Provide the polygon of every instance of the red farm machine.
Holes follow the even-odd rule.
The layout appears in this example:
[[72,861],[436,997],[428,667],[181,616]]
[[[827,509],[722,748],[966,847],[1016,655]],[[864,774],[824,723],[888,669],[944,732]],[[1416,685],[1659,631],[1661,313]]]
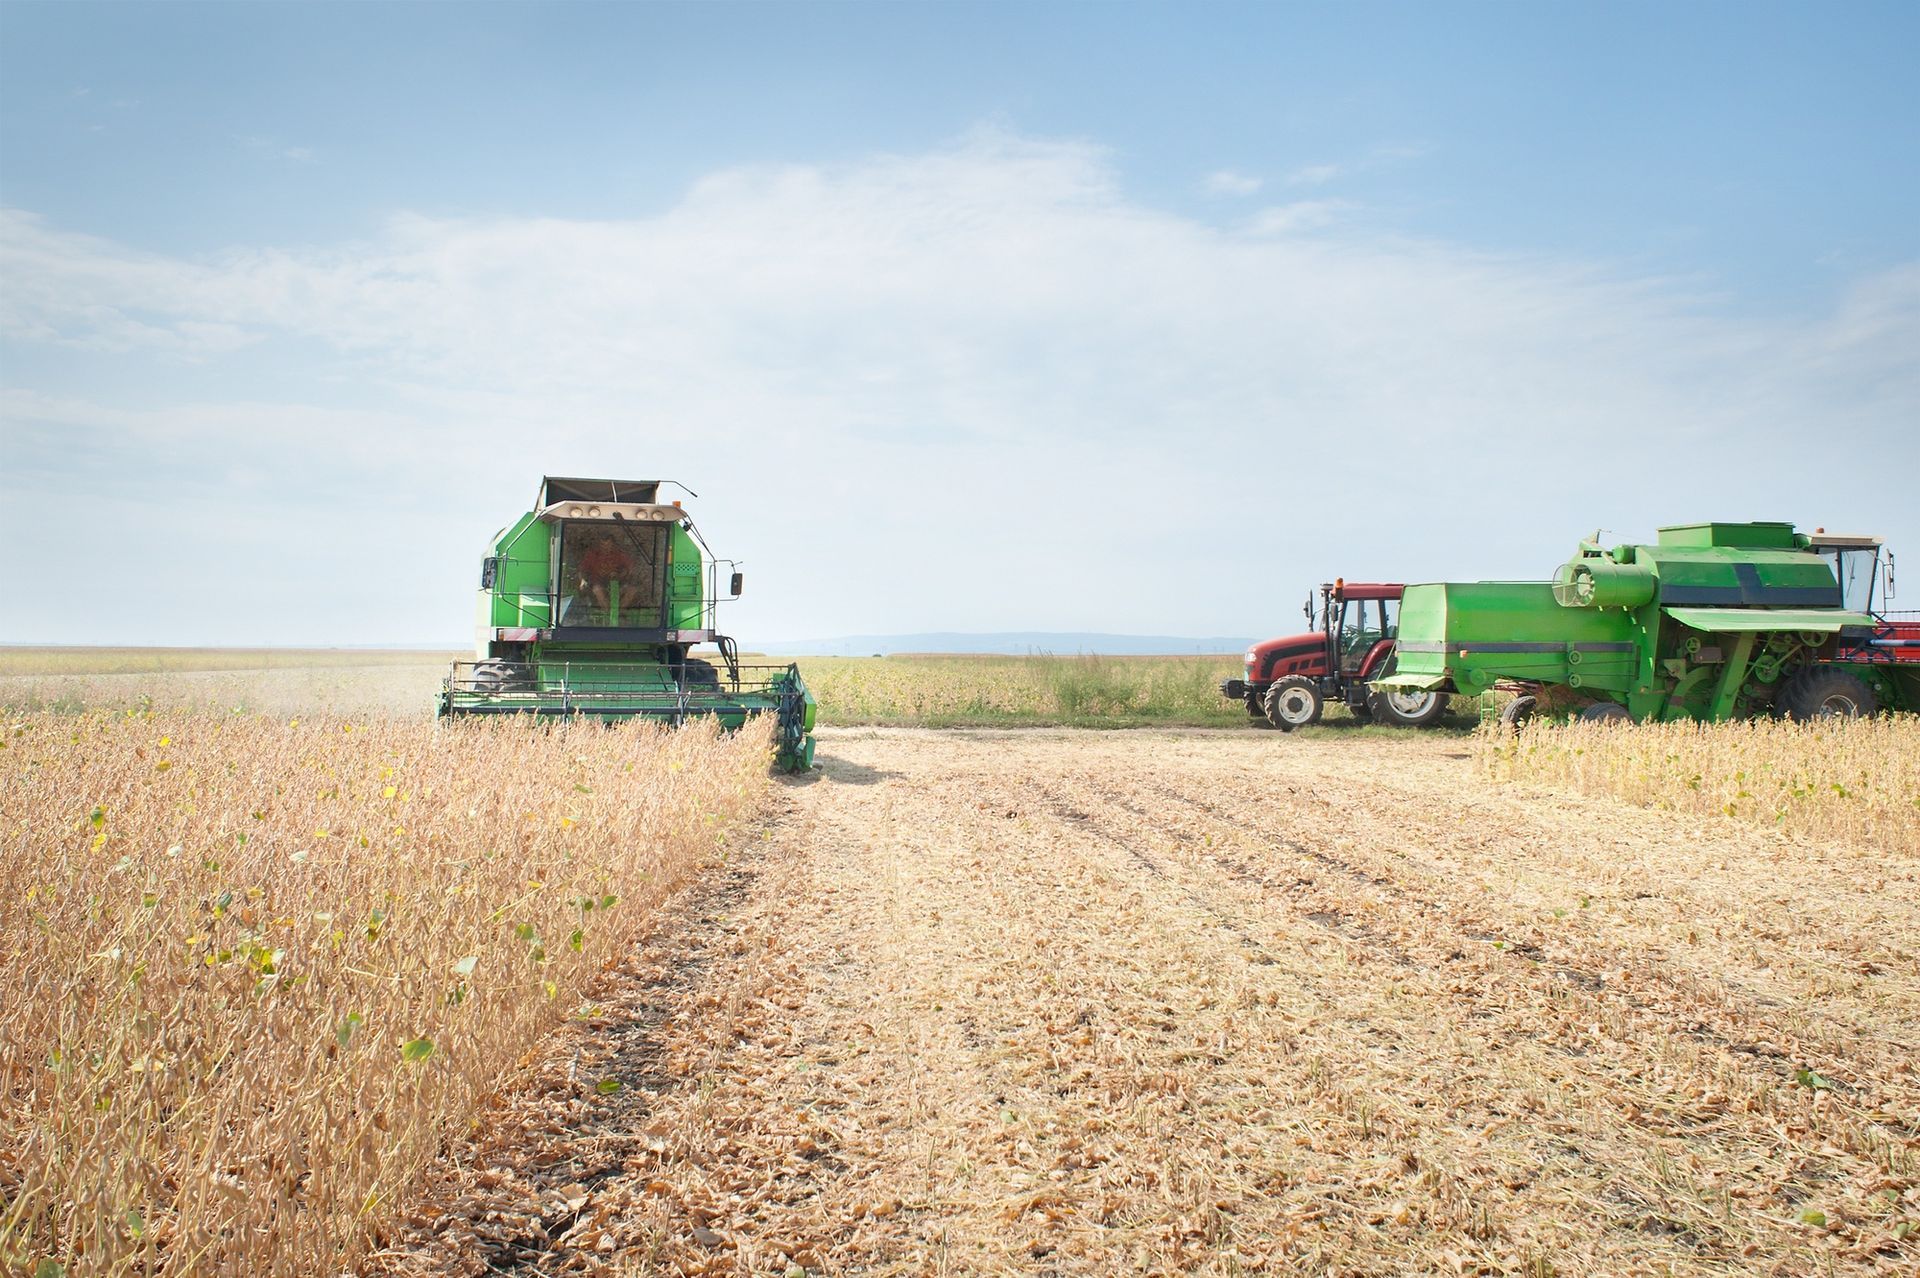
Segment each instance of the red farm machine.
[[1369,681],[1384,678],[1394,668],[1394,643],[1403,586],[1392,583],[1347,583],[1339,579],[1320,585],[1317,606],[1312,596],[1304,607],[1310,630],[1257,643],[1245,653],[1245,678],[1226,680],[1219,686],[1224,697],[1245,702],[1250,717],[1287,731],[1317,722],[1330,699],[1344,703],[1356,717],[1397,726],[1422,727],[1438,723],[1449,701],[1444,693],[1412,688],[1369,688]]

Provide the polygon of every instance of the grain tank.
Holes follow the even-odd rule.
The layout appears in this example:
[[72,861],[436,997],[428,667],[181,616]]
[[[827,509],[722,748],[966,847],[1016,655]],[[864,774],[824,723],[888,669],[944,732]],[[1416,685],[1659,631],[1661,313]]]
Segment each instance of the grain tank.
[[1785,522],[1687,524],[1660,528],[1656,543],[1605,548],[1589,540],[1546,582],[1427,583],[1408,587],[1403,597],[1396,670],[1375,686],[1480,693],[1499,686],[1520,694],[1507,713],[1518,721],[1544,703],[1597,718],[1718,720],[1776,713],[1797,718],[1875,713],[1879,709],[1920,709],[1920,619],[1884,612],[1893,584],[1892,559],[1874,538],[1800,534]]

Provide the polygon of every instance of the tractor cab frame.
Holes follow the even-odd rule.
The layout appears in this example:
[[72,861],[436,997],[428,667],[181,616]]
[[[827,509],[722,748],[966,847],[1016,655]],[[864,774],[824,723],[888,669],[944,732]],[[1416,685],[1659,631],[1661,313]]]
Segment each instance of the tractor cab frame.
[[1250,718],[1287,731],[1319,721],[1327,701],[1341,700],[1356,717],[1401,726],[1429,726],[1438,721],[1448,704],[1445,695],[1408,695],[1370,690],[1367,682],[1391,671],[1402,586],[1397,583],[1349,583],[1337,578],[1308,597],[1304,610],[1310,629],[1305,633],[1266,640],[1247,650],[1243,678],[1222,681],[1222,696],[1245,702]]

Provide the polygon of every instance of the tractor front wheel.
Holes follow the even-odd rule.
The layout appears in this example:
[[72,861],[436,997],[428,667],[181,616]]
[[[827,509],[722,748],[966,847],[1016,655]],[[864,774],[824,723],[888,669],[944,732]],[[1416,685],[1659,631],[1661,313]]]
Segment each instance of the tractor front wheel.
[[1806,721],[1824,718],[1846,718],[1872,716],[1878,709],[1877,698],[1869,685],[1852,673],[1830,667],[1817,665],[1804,668],[1791,677],[1782,689],[1776,701],[1777,710],[1789,720]]
[[1276,727],[1283,731],[1289,731],[1315,723],[1320,719],[1323,708],[1322,698],[1318,688],[1312,680],[1299,676],[1290,676],[1276,682],[1268,688],[1263,701],[1266,717]]

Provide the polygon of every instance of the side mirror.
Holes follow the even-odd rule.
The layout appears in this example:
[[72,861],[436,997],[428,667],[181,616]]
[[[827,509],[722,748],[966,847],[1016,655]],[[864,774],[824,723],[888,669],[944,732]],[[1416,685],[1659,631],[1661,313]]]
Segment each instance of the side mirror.
[[741,596],[744,576],[742,572],[737,571],[731,574],[730,584],[731,596],[736,597]]
[[1310,593],[1303,608],[1303,613],[1310,628],[1313,620],[1313,598]]

